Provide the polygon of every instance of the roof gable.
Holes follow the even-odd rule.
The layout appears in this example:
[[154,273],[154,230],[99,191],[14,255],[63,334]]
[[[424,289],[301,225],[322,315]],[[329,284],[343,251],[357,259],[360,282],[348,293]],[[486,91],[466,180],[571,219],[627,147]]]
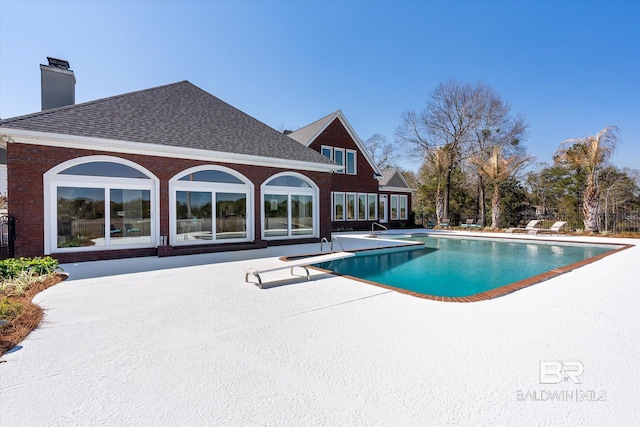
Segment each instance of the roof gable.
[[272,128],[201,89],[187,81],[176,83],[74,105],[62,107],[0,121],[0,126],[4,128],[73,136],[124,141],[263,157],[330,165],[334,163],[317,152],[301,145]]
[[368,151],[347,120],[341,110],[339,110],[322,118],[287,135],[289,137],[297,141],[306,146],[310,146],[329,126],[336,119],[338,119],[356,145],[359,151],[364,157],[376,174],[382,175],[381,171],[373,161]]
[[411,188],[403,176],[397,168],[391,168],[382,170],[382,176],[379,180],[380,187],[392,187],[398,189],[405,188],[408,190],[412,190]]

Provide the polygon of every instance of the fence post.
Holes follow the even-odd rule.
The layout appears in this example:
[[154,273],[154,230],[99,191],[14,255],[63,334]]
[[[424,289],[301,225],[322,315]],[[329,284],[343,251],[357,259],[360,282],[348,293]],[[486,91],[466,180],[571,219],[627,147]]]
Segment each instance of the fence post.
[[16,219],[12,216],[8,216],[8,254],[9,258],[15,258],[15,241],[17,237],[16,230]]

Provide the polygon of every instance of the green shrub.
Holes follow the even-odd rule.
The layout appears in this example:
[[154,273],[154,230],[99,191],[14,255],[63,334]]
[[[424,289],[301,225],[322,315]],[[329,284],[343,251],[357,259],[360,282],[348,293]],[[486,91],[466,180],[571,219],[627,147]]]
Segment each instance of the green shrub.
[[0,319],[5,320],[10,320],[18,316],[21,312],[23,308],[21,304],[12,302],[5,296],[0,302]]
[[5,280],[13,279],[19,276],[24,271],[28,271],[36,275],[45,276],[61,270],[58,262],[59,261],[49,256],[44,257],[24,258],[25,257],[0,260],[0,279]]

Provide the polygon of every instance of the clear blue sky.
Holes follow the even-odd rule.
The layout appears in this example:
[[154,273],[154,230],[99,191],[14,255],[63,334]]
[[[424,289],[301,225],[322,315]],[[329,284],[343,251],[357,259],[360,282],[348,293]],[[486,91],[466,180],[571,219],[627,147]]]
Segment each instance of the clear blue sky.
[[171,2],[167,1],[122,2],[112,1],[37,2],[0,0],[0,117],[7,118],[40,110],[40,65],[49,56],[68,60],[77,77],[76,102],[83,102],[183,80],[187,80],[277,129],[296,129],[340,108],[363,141],[378,132],[392,141],[403,111],[423,108],[430,92],[438,83],[450,79],[471,83],[481,81],[494,87],[516,112],[523,112],[531,125],[527,151],[541,162],[551,162],[552,155],[562,140],[594,134],[612,123],[622,128],[622,142],[612,162],[618,166],[640,169],[640,1],[414,1],[410,2],[316,1]]

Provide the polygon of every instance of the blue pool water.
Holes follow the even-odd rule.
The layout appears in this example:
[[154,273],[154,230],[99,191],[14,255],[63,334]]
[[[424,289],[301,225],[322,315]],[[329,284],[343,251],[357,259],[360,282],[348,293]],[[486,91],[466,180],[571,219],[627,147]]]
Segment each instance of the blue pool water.
[[394,251],[369,255],[365,252],[359,253],[355,257],[318,264],[319,267],[341,274],[347,275],[419,293],[438,296],[459,297],[468,296],[506,285],[616,249],[610,246],[587,246],[574,244],[544,243],[535,243],[523,241],[458,238],[430,236],[426,237],[413,237],[409,240],[425,242],[424,248],[415,250]]

